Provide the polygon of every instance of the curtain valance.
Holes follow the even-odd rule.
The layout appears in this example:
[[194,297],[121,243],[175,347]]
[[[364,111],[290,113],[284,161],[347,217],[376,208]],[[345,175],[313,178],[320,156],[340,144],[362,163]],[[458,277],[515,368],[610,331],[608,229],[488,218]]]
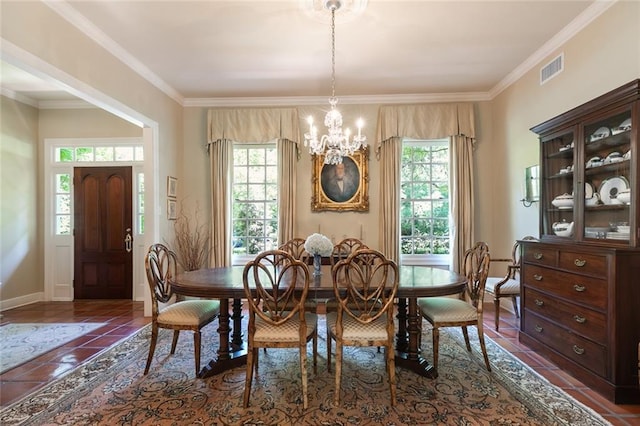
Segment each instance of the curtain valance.
[[451,103],[449,104],[389,105],[380,107],[379,112],[377,130],[377,142],[376,151],[380,150],[380,146],[383,142],[395,137],[418,139],[437,139],[462,135],[474,140],[475,136],[474,114],[473,103]]
[[208,109],[208,144],[220,140],[231,140],[237,142],[265,142],[277,139],[284,139],[298,143],[299,139],[299,125],[298,112],[296,108],[254,108],[232,109]]

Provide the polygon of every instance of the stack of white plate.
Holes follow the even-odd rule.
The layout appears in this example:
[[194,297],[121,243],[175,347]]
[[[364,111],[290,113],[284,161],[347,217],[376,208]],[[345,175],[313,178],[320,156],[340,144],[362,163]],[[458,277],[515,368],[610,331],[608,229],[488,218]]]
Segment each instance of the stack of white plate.
[[630,233],[614,232],[609,232],[606,234],[608,239],[621,240],[629,240],[630,236]]

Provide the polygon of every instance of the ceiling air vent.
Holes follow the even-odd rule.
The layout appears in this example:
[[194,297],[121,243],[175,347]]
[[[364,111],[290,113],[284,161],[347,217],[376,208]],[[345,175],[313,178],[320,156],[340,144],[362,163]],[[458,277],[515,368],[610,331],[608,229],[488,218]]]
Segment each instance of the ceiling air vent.
[[563,71],[564,58],[564,54],[562,53],[540,69],[540,83],[541,85],[545,83]]

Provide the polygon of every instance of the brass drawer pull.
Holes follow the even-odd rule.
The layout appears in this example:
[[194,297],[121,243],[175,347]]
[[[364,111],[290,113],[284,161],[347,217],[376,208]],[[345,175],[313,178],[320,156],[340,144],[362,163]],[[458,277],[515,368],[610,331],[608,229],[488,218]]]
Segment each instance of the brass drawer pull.
[[543,277],[541,275],[535,274],[534,274],[533,278],[537,281],[541,281]]
[[538,325],[535,326],[535,331],[540,333],[541,332],[543,331],[543,327],[542,327]]
[[585,323],[586,322],[586,318],[578,315],[574,315],[573,319],[577,322],[581,324]]
[[586,287],[581,285],[576,284],[575,283],[573,287],[575,291],[580,292],[584,292],[586,289]]
[[545,303],[541,300],[537,299],[535,299],[535,304],[538,306],[543,306],[544,304]]
[[573,346],[573,350],[576,354],[581,355],[583,355],[585,351],[585,349],[580,347],[576,345]]
[[533,254],[533,257],[537,260],[539,260],[543,258],[543,254],[537,252]]
[[586,262],[586,260],[579,259],[575,259],[574,262],[575,265],[579,267],[581,267],[585,266]]

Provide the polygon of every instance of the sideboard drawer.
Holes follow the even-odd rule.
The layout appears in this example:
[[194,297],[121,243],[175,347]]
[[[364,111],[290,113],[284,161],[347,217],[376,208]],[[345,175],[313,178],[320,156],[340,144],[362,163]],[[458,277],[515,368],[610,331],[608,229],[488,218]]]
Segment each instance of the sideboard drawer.
[[566,251],[568,252],[561,251],[559,258],[559,267],[568,271],[588,275],[600,277],[606,277],[608,273],[608,260],[607,256],[572,252]]
[[607,309],[607,292],[608,288],[606,280],[583,276],[532,265],[526,265],[523,272],[523,283],[527,286],[546,291],[575,302],[587,305],[603,311]]
[[524,246],[522,257],[523,261],[547,266],[556,266],[556,261],[557,251],[552,249],[544,248],[540,247],[535,244],[529,244]]
[[600,376],[605,377],[607,373],[606,366],[606,347],[590,341],[566,330],[542,317],[536,315],[531,312],[527,312],[527,320],[524,331],[530,336],[543,343],[577,363],[592,371]]
[[523,299],[525,302],[525,308],[537,314],[559,323],[579,334],[592,340],[603,344],[607,342],[606,323],[606,318],[605,314],[580,306],[558,300],[545,294],[541,293],[529,288],[524,288],[526,295]]

